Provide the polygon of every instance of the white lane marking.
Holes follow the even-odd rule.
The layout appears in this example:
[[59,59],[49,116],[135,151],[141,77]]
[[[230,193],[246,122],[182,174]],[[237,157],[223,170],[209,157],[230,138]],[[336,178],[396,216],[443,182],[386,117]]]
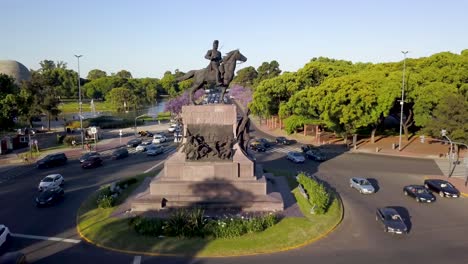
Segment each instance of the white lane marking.
[[[159,166],[160,165],[166,161],[164,160],[160,162],[148,169],[143,172],[146,173],[147,173],[151,171],[155,168]],[[170,154],[176,150],[177,149],[173,149],[169,151],[168,150],[167,154]]]
[[43,236],[27,235],[23,234],[11,233],[11,236],[14,237],[26,238],[30,239],[47,240],[54,241],[71,243],[75,243],[76,244],[81,242],[81,240],[72,239],[68,239],[55,237],[47,237]]
[[133,264],[140,264],[141,262],[141,256],[135,256],[133,260]]

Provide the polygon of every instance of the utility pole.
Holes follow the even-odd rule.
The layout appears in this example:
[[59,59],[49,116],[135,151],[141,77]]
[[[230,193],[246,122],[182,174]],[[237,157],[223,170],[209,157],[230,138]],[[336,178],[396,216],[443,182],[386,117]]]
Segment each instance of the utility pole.
[[81,93],[80,74],[80,68],[79,59],[84,55],[73,55],[77,58],[78,62],[78,79],[79,97],[79,113],[80,123],[81,141],[82,149],[84,149],[84,140],[83,125],[82,118],[83,120],[82,111],[82,106]]
[[448,139],[450,143],[449,156],[449,166],[448,177],[450,177],[452,172],[452,163],[453,165],[452,157],[453,147],[453,143],[450,138],[446,135],[447,133],[447,132],[444,128],[441,132],[442,136]]
[[404,100],[404,96],[405,78],[405,71],[406,63],[405,65],[406,59],[406,54],[409,52],[407,51],[400,51],[403,53],[404,57],[403,73],[402,82],[402,92],[400,104],[401,105],[400,120],[400,128],[398,150],[401,151],[402,140],[402,136],[403,118]]

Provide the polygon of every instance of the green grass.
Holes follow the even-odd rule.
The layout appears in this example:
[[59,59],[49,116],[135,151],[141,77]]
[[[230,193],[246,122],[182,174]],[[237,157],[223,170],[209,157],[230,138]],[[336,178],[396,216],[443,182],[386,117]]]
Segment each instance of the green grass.
[[[116,208],[101,209],[97,208],[96,201],[97,192],[85,201],[79,209],[77,218],[78,228],[85,237],[101,246],[122,250],[154,253],[159,254],[195,256],[226,256],[243,255],[273,252],[301,246],[321,237],[324,233],[329,231],[341,221],[342,215],[342,207],[339,199],[334,199],[325,215],[312,215],[305,213],[306,217],[299,218],[295,217],[282,219],[278,224],[260,233],[248,234],[237,238],[229,239],[186,239],[167,237],[162,238],[143,236],[136,233],[128,224],[128,220],[109,216]],[[146,175],[137,175],[138,182],[124,192],[120,199],[124,199],[138,186]],[[306,212],[310,211],[306,204],[300,203],[301,208]],[[296,196],[300,202],[300,197]]]
[[[79,103],[77,102],[68,102],[66,103],[62,103],[59,105],[59,109],[64,113],[75,113],[79,111]],[[115,110],[109,102],[105,101],[103,102],[94,102],[96,112],[112,111],[116,111]],[[82,109],[84,112],[88,112],[92,111],[90,103],[83,103],[82,105]]]

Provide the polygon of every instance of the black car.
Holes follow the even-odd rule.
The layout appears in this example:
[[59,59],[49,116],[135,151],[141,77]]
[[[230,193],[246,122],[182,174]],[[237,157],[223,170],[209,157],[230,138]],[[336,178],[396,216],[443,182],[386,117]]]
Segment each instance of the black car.
[[85,169],[86,168],[95,168],[102,165],[103,160],[98,156],[92,156],[87,159],[81,164],[81,167]]
[[50,154],[40,160],[38,160],[36,164],[37,168],[46,168],[63,165],[66,164],[67,160],[68,160],[65,154],[63,153],[56,153],[54,154]]
[[408,185],[403,188],[403,192],[405,196],[408,196],[413,198],[418,202],[423,202],[430,203],[435,201],[435,197],[425,186],[419,185]]
[[111,157],[113,160],[117,159],[121,159],[127,157],[128,157],[129,154],[127,149],[125,148],[121,148],[119,149],[118,149],[114,151],[113,152]]
[[376,221],[377,221],[383,226],[384,232],[394,233],[399,234],[406,234],[408,233],[408,229],[402,218],[394,208],[389,207],[385,207],[383,208],[378,208],[376,212]]
[[262,143],[265,148],[269,148],[271,146],[270,142],[266,139],[265,138],[261,138],[257,140],[258,142]]
[[424,181],[424,186],[428,189],[434,192],[439,194],[440,197],[451,197],[456,198],[460,197],[460,192],[449,182],[443,180],[435,179],[428,179]]
[[313,145],[309,144],[305,145],[302,145],[301,148],[302,152],[306,153],[308,151],[317,148]]
[[249,146],[252,151],[261,152],[265,152],[266,150],[266,148],[263,143],[262,143],[258,141],[253,141],[255,142],[251,142]]
[[326,159],[326,155],[318,149],[310,149],[312,150],[308,150],[305,154],[306,157],[312,160],[319,161],[325,161]]
[[100,154],[98,152],[92,151],[94,152],[88,152],[81,156],[79,160],[80,160],[80,163],[82,163],[86,160],[91,157],[98,156],[99,158]]
[[291,141],[284,137],[277,137],[276,139],[276,143],[284,145],[290,145],[291,143]]
[[59,187],[54,187],[56,188],[50,188],[46,189],[43,191],[38,193],[38,195],[36,198],[36,204],[38,207],[43,206],[50,205],[56,203],[62,199],[63,199],[64,195],[64,191],[63,189]]
[[129,147],[135,147],[141,144],[142,142],[142,140],[137,138],[133,139],[131,139],[131,140],[127,142],[126,146]]

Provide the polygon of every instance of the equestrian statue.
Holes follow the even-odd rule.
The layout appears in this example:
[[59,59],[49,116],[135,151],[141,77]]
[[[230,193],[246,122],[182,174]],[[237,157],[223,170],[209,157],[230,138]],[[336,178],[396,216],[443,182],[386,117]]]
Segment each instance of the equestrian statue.
[[202,88],[206,84],[214,85],[222,88],[220,102],[224,102],[224,96],[227,88],[232,80],[233,80],[237,61],[242,62],[248,61],[247,59],[238,49],[229,52],[223,57],[221,59],[221,54],[218,50],[218,45],[219,43],[216,39],[213,43],[213,49],[207,51],[205,58],[210,60],[210,63],[206,68],[198,70],[191,70],[181,77],[176,79],[179,82],[193,78],[193,83],[191,89],[190,87],[189,99],[192,104],[196,104],[194,98],[194,94],[197,90]]

